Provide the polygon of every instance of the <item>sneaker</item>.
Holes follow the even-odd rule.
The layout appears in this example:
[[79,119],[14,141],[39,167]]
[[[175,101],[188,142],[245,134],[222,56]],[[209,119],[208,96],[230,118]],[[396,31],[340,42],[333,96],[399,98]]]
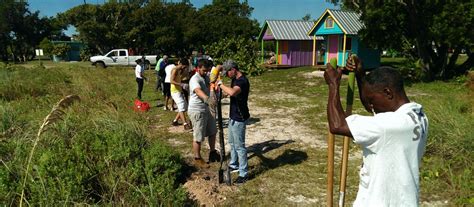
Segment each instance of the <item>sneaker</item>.
[[209,157],[209,163],[214,162],[220,162],[221,158],[220,154],[216,151],[218,150],[212,150],[211,152],[210,150]]
[[194,161],[194,166],[198,167],[199,168],[208,168],[210,167],[209,164],[208,164],[201,158],[195,158]]
[[178,121],[172,121],[172,126],[178,126],[179,125]]
[[244,184],[248,179],[248,177],[243,177],[239,176],[235,181],[234,183],[237,185],[242,184]]
[[229,166],[229,169],[231,173],[235,173],[239,172],[239,169],[240,168],[236,167]]

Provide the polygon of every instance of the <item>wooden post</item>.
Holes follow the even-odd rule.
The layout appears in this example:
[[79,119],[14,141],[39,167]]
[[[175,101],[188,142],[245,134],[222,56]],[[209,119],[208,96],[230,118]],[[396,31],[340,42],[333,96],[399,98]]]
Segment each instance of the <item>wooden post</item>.
[[327,175],[327,194],[326,198],[328,207],[333,207],[333,194],[334,174],[334,154],[335,142],[335,138],[334,134],[331,133],[328,125],[328,139],[327,137],[328,150]]
[[313,66],[317,65],[316,56],[316,37],[314,34],[313,39],[313,54],[312,56],[313,60],[312,64]]
[[[341,166],[340,183],[339,188],[340,186],[339,205],[341,207],[345,205],[345,196],[347,176],[348,159],[349,147],[349,137],[345,136],[343,139],[343,146]],[[350,71],[352,72],[349,72],[348,83],[348,89],[346,99],[346,116],[348,116],[352,114],[353,99],[354,93],[355,79],[355,75],[354,71]],[[345,57],[346,47],[346,34],[344,34],[343,49],[343,62],[344,66],[346,65],[346,61],[344,61]]]
[[265,53],[264,48],[264,41],[262,36],[261,48],[262,58],[261,56],[262,62],[262,64],[266,63],[264,61],[264,51]]
[[279,57],[279,42],[280,41],[276,40],[276,64],[280,64]]

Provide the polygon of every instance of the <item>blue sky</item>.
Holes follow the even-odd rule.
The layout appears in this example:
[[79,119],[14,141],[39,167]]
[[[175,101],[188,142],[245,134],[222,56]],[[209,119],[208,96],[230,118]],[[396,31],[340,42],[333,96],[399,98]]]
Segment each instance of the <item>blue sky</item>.
[[[307,14],[311,14],[311,19],[317,19],[326,8],[337,8],[332,4],[328,3],[324,0],[248,0],[250,6],[254,8],[254,9],[250,18],[255,19],[261,24],[267,19],[280,20],[291,20],[300,19]],[[39,10],[41,15],[46,16],[55,16],[58,12],[63,12],[73,7],[84,3],[84,0],[28,0],[30,11],[34,11]],[[197,9],[207,4],[211,4],[213,0],[191,0],[191,2]],[[104,0],[86,0],[87,3],[99,4],[104,2]],[[65,34],[70,35],[76,31],[71,27]],[[178,1],[180,0],[173,0]]]

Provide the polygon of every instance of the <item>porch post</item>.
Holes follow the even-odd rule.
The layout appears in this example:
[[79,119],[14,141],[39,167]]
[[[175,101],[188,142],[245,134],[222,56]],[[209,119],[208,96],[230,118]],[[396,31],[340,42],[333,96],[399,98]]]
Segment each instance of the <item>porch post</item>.
[[346,48],[346,34],[344,34],[343,43],[343,50],[342,59],[343,63],[342,61],[342,66],[345,66],[346,64],[345,58]]
[[313,54],[312,56],[313,60],[312,64],[313,66],[317,65],[316,58],[316,37],[314,34],[313,39]]
[[280,64],[279,57],[279,42],[280,41],[276,40],[276,64]]

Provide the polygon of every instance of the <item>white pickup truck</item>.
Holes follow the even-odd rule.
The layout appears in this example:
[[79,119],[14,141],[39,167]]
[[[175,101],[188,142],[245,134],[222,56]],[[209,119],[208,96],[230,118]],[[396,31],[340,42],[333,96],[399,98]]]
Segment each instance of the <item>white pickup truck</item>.
[[[126,49],[114,49],[109,52],[105,55],[92,56],[89,60],[93,63],[91,64],[99,67],[104,68],[108,66],[135,66],[136,64],[135,60],[142,58],[142,56],[129,56],[128,50]],[[157,55],[145,55],[145,62],[147,66],[146,68],[151,65],[156,65],[156,61]]]

